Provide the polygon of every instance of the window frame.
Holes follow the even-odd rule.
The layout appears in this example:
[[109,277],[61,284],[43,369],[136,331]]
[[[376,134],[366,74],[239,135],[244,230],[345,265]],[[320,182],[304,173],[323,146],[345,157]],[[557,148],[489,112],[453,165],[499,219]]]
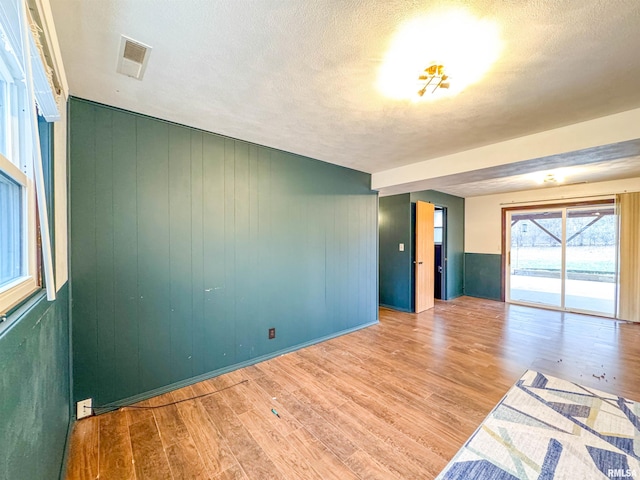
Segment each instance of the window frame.
[[[29,124],[31,111],[28,107],[27,85],[20,73],[25,70],[19,64],[19,59],[4,49],[0,54],[0,81],[2,82],[0,112],[3,120],[0,124],[2,141],[0,153],[0,171],[11,180],[22,187],[22,247],[23,275],[0,287],[0,317],[8,313],[40,288],[38,257],[38,230],[36,192],[32,161],[32,133]],[[6,38],[6,33],[3,27],[0,32]]]
[[24,242],[22,246],[23,248],[24,275],[16,279],[0,288],[0,313],[5,313],[39,289],[38,281],[37,242],[36,203],[34,182],[25,174],[4,156],[0,154],[0,169],[2,173],[22,187],[23,200],[22,225]]

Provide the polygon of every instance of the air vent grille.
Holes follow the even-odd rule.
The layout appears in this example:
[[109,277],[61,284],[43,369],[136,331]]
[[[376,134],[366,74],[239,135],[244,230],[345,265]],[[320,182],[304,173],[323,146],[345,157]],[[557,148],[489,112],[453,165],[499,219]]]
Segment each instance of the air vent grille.
[[122,34],[120,45],[118,60],[117,71],[124,75],[141,80],[144,74],[152,48],[149,46],[125,36]]
[[134,62],[142,64],[144,60],[147,50],[147,48],[140,44],[133,42],[127,39],[125,42],[124,54],[123,55],[125,59],[130,60]]

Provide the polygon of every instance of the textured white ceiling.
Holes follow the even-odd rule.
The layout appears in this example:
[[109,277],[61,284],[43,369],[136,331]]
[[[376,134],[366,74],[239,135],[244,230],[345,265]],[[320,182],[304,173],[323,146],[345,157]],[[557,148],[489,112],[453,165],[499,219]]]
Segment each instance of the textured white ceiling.
[[[372,173],[639,107],[640,97],[640,0],[576,0],[532,1],[471,0],[463,1],[353,0],[50,0],[72,95],[142,113]],[[501,28],[505,49],[488,77],[456,96],[427,104],[385,99],[376,89],[377,72],[392,37],[402,23],[447,5],[467,7],[473,14],[497,20]],[[121,33],[154,47],[143,82],[128,78],[115,72]]]

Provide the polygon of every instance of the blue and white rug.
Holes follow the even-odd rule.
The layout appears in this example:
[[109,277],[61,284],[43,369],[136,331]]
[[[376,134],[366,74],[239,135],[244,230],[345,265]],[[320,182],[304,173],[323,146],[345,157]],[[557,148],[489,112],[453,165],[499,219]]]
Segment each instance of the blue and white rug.
[[467,480],[564,479],[640,479],[640,403],[533,371],[527,371],[519,381],[514,385],[440,474],[438,480],[463,479]]

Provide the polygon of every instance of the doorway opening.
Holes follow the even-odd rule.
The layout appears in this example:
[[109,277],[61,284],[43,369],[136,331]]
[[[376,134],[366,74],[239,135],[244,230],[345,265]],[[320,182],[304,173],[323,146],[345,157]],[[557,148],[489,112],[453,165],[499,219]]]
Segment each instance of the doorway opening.
[[412,223],[414,234],[412,257],[413,268],[412,283],[412,311],[418,313],[433,307],[435,299],[446,300],[447,296],[446,280],[447,268],[447,208],[423,201],[417,201],[412,206]]
[[436,206],[434,213],[434,298],[442,300],[446,299],[446,222],[447,212],[446,207]]
[[505,211],[505,245],[506,249],[505,288],[505,298],[506,302],[540,306],[560,310],[595,314],[614,318],[617,312],[618,266],[618,218],[613,201],[562,206],[545,206]]

